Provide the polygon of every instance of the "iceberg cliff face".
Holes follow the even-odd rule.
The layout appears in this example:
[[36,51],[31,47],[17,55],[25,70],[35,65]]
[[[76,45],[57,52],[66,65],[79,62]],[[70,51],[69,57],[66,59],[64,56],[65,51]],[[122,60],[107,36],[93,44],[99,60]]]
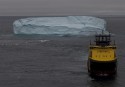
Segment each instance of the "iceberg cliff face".
[[101,33],[103,29],[104,31],[105,29],[106,22],[102,19],[94,17],[84,16],[68,16],[66,17],[40,17],[28,18],[16,20],[13,24],[14,33],[17,34],[44,34],[49,35],[47,34],[65,35],[92,35],[96,33]]

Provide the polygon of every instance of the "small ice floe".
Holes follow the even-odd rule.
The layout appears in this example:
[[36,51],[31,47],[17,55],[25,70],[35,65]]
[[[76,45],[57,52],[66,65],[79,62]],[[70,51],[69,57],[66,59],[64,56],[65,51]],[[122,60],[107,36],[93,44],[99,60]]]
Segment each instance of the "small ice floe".
[[41,43],[49,41],[50,40],[39,40]]

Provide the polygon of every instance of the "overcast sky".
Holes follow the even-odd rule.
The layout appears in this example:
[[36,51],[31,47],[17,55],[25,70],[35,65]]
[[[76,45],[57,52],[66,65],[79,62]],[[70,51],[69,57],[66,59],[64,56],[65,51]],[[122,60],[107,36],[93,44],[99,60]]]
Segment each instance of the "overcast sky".
[[15,15],[34,16],[52,16],[75,15],[125,15],[125,0],[0,0],[0,15],[5,16]]

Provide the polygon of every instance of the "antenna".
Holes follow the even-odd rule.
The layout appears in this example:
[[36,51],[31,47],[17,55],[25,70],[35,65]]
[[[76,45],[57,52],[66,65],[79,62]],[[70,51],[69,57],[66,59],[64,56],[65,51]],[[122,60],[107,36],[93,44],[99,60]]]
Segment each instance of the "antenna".
[[109,37],[111,35],[110,31],[109,33]]

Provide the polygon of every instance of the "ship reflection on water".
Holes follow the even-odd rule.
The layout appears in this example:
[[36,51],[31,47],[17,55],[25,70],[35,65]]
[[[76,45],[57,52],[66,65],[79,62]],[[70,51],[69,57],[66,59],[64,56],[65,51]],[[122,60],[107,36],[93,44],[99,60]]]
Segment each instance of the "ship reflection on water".
[[103,78],[99,79],[96,79],[95,81],[95,79],[88,82],[88,87],[118,87],[118,84],[116,79],[112,78]]

